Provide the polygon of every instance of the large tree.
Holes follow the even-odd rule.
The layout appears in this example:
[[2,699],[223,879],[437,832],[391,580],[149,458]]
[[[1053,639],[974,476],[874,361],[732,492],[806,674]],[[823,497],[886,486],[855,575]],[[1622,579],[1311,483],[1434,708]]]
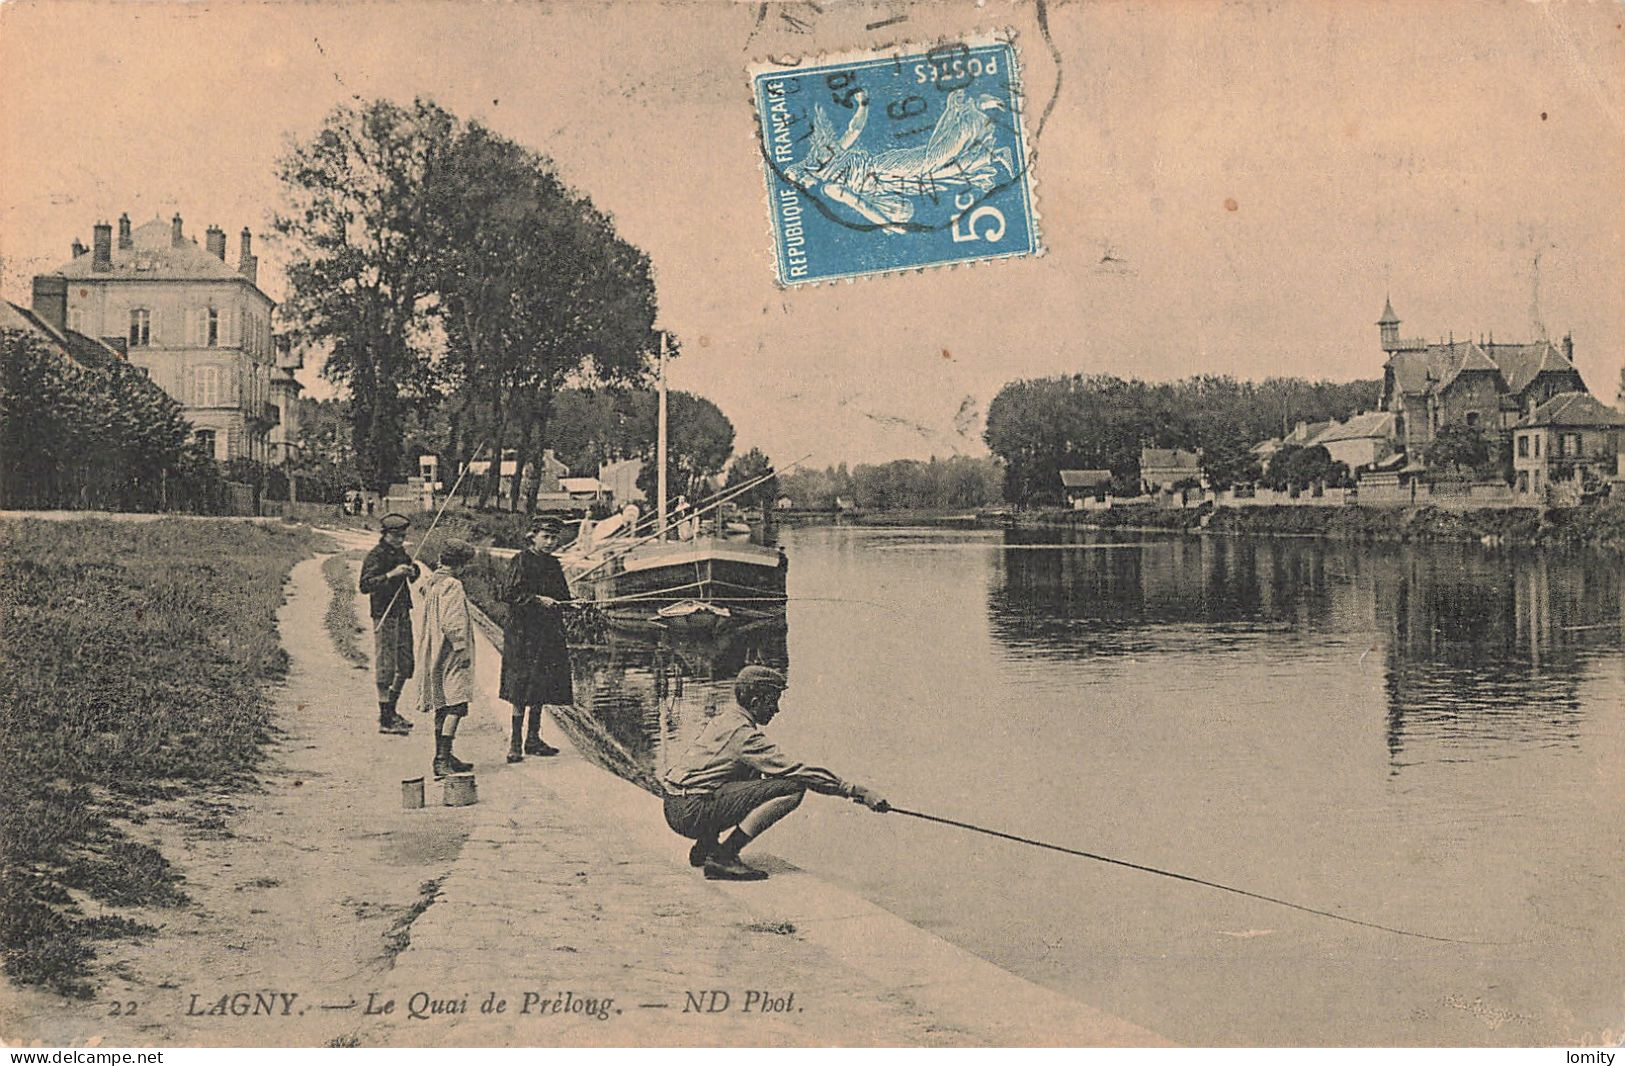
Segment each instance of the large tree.
[[[655,296],[647,257],[618,237],[610,220],[585,198],[567,191],[545,158],[472,122],[458,136],[432,210],[439,249],[438,282],[447,346],[444,375],[462,398],[452,414],[452,430],[466,451],[476,446],[475,433],[488,440],[494,455],[512,446],[521,471],[547,442],[555,397],[568,381],[578,378],[601,384],[623,385],[644,380],[654,345]],[[523,478],[511,481],[509,506],[518,508]],[[494,463],[480,499],[496,489],[499,466]],[[533,506],[539,479],[531,478],[526,503]]]
[[753,447],[729,463],[724,489],[734,489],[762,478],[759,484],[740,493],[733,501],[742,508],[757,508],[765,510],[777,500],[779,493],[778,478],[773,475],[773,467],[767,456],[758,448]]
[[[707,481],[722,471],[732,451],[735,431],[731,422],[712,401],[686,392],[672,391],[668,397],[668,491],[673,500],[681,494],[692,502],[707,494]],[[656,496],[656,474],[657,394],[649,391],[634,393],[634,438],[642,443],[641,457],[646,460],[637,483],[651,501]]]
[[1492,455],[1496,452],[1489,438],[1478,428],[1454,422],[1440,428],[1423,450],[1423,459],[1427,466],[1439,470],[1453,470],[1474,473],[1492,470]]
[[430,215],[447,172],[447,158],[456,146],[457,119],[436,105],[421,99],[406,107],[384,100],[335,108],[311,141],[293,146],[278,163],[286,205],[273,222],[288,251],[287,276],[292,293],[282,307],[299,336],[328,350],[323,376],[349,389],[353,452],[363,483],[380,492],[400,474],[402,416],[409,402],[430,393],[428,314],[434,301],[439,249]]

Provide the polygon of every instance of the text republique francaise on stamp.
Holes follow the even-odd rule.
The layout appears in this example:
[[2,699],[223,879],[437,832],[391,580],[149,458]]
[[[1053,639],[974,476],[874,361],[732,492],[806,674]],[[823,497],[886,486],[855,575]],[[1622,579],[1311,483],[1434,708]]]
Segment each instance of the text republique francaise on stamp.
[[751,68],[779,284],[789,286],[949,264],[1032,255],[1041,250],[1024,132],[1017,52],[1009,40],[983,39],[854,54],[790,66],[784,60]]

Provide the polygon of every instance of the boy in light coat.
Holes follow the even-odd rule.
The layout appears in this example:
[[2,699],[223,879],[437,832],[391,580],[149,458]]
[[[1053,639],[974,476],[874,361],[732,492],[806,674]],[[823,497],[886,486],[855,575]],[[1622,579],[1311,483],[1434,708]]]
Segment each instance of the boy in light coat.
[[453,756],[452,745],[459,723],[467,713],[473,689],[474,637],[466,593],[459,576],[473,556],[473,548],[465,541],[450,538],[442,549],[439,565],[422,586],[421,595],[423,600],[417,658],[422,670],[419,691],[419,711],[433,711],[435,724],[435,753],[432,772],[436,778],[472,770],[474,766]]

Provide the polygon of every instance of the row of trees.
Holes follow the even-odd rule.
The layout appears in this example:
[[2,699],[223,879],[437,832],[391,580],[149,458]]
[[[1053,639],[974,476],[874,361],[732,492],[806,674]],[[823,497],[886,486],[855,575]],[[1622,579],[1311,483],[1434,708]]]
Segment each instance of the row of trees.
[[904,460],[849,468],[845,463],[821,470],[801,468],[778,478],[779,491],[788,497],[798,509],[835,510],[838,497],[863,510],[932,510],[977,508],[1001,502],[1004,477],[1003,465],[995,459],[958,456],[946,459],[933,457],[930,461]]
[[82,366],[32,332],[7,330],[0,334],[0,505],[13,508],[85,508],[153,511],[163,509],[218,510],[223,504],[224,484],[212,459],[192,441],[192,428],[178,404],[136,368],[118,360],[97,368]]
[[[408,107],[381,100],[335,109],[311,141],[293,147],[278,164],[286,203],[274,226],[286,249],[290,291],[282,309],[300,339],[327,352],[323,375],[349,392],[345,408],[356,477],[379,492],[400,476],[408,432],[434,444],[434,451],[458,463],[516,448],[521,469],[553,438],[551,423],[559,396],[569,382],[620,390],[645,383],[656,346],[654,290],[647,256],[618,236],[610,219],[560,181],[546,157],[421,98]],[[490,477],[479,490],[482,504],[497,493],[501,463],[492,463]],[[511,506],[520,506],[520,479],[513,479]]]
[[[654,458],[658,416],[658,396],[651,389],[568,389],[559,394],[554,413],[551,440],[558,458],[578,474],[595,475],[602,464],[629,458],[646,459],[638,484],[652,500],[657,474]],[[735,446],[735,427],[717,405],[708,399],[679,390],[668,393],[668,489],[673,495],[682,494],[693,500],[703,494],[707,481],[722,472]]]
[[1133,496],[1138,490],[1142,447],[1201,449],[1204,475],[1218,488],[1257,480],[1264,474],[1249,448],[1259,441],[1290,432],[1297,422],[1342,419],[1375,405],[1380,390],[1378,381],[1338,383],[1276,377],[1260,382],[1241,382],[1226,376],[1203,375],[1159,385],[1107,375],[1076,375],[1014,381],[1004,386],[989,405],[985,439],[993,453],[1005,462],[1005,497],[1014,502],[1048,502],[1060,499],[1059,471],[1064,468],[1111,469],[1114,492]]

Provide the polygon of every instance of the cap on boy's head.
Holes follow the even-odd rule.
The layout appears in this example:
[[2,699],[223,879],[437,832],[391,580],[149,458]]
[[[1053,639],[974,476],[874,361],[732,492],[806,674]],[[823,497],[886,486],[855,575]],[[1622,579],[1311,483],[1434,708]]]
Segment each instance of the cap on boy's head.
[[441,566],[460,566],[466,564],[473,558],[474,548],[466,541],[455,537],[447,540],[443,546],[439,557]]
[[557,518],[546,515],[534,515],[530,520],[528,527],[529,534],[533,535],[539,532],[545,531],[557,534],[561,532],[562,526]]
[[742,705],[748,703],[758,689],[770,689],[781,692],[789,686],[784,674],[776,669],[759,665],[750,665],[743,668],[736,677],[734,690],[736,698]]
[[380,524],[383,531],[388,532],[405,531],[410,525],[410,519],[399,513],[391,512],[383,517]]

